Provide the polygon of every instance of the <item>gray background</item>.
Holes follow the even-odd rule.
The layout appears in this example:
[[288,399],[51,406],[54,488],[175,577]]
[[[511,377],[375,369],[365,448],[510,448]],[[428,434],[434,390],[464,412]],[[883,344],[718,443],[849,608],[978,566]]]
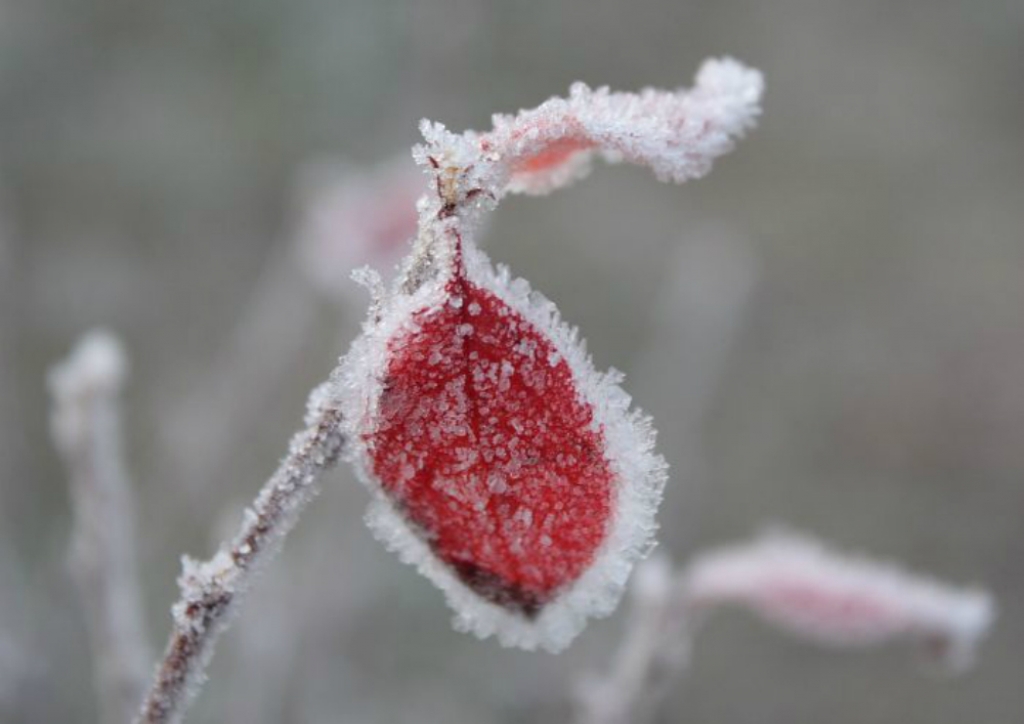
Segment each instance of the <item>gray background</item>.
[[[677,560],[779,521],[955,581],[991,586],[1002,611],[976,671],[952,681],[925,675],[902,646],[847,656],[796,642],[737,612],[715,618],[699,641],[693,671],[675,689],[661,722],[776,722],[1016,722],[1024,720],[1024,483],[1024,2],[1007,0],[919,3],[606,0],[549,2],[269,0],[5,0],[0,7],[0,632],[0,721],[94,721],[87,639],[64,563],[70,525],[66,479],[46,435],[45,369],[88,327],[106,323],[125,337],[135,366],[127,404],[129,458],[138,490],[145,597],[152,641],[162,647],[180,552],[206,556],[268,474],[301,414],[306,390],[325,375],[358,327],[359,302],[332,303],[315,296],[290,261],[295,178],[302,163],[335,156],[363,165],[390,158],[416,141],[416,121],[425,115],[457,129],[488,126],[490,113],[534,105],[578,80],[625,89],[688,84],[702,57],[731,53],[766,72],[767,94],[762,126],[706,179],[681,187],[660,186],[642,169],[606,169],[549,199],[512,199],[495,215],[486,248],[552,298],[584,332],[598,365],[624,369],[629,391],[658,420],[661,448],[674,470],[661,516],[664,546]],[[440,593],[377,544],[360,521],[368,496],[346,469],[338,471],[217,651],[208,685],[190,722],[557,722],[568,717],[567,692],[582,671],[602,667],[617,641],[622,616],[591,624],[569,651],[557,657],[511,651],[452,632]],[[284,358],[272,384],[249,390],[248,374],[278,349]],[[226,436],[211,395],[231,389],[222,406],[251,405]],[[228,351],[239,319],[255,320],[239,352]]]

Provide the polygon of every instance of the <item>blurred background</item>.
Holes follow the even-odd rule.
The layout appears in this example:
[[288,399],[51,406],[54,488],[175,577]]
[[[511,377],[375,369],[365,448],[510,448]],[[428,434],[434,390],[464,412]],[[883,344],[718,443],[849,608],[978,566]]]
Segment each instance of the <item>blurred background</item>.
[[[136,491],[145,605],[152,647],[164,646],[181,553],[207,557],[263,483],[300,420],[307,390],[326,375],[358,329],[367,299],[346,278],[348,221],[332,221],[330,183],[382,164],[406,164],[421,116],[462,128],[488,128],[491,113],[533,106],[577,80],[622,89],[687,86],[703,57],[730,54],[765,71],[767,91],[762,125],[705,179],[680,187],[660,185],[644,169],[599,167],[588,180],[547,199],[511,198],[494,216],[483,246],[550,297],[583,332],[598,366],[623,369],[635,401],[657,419],[660,447],[673,469],[660,517],[662,547],[678,561],[777,521],[953,581],[991,586],[1002,613],[974,671],[953,681],[925,675],[901,646],[849,656],[796,642],[737,612],[715,617],[699,639],[693,669],[675,687],[660,722],[1014,722],[1024,718],[1024,2],[969,0],[930,3],[605,0],[524,3],[491,1],[201,0],[3,0],[0,4],[0,721],[96,722],[86,627],[65,565],[72,520],[65,472],[48,437],[45,372],[90,326],[105,325],[124,337],[134,368],[124,401],[128,456]],[[374,541],[360,519],[369,496],[346,468],[334,473],[220,645],[191,722],[563,722],[569,717],[569,691],[581,674],[604,668],[619,639],[623,613],[593,624],[560,656],[507,650],[452,631],[441,593]],[[311,273],[333,254],[339,258],[336,281]]]

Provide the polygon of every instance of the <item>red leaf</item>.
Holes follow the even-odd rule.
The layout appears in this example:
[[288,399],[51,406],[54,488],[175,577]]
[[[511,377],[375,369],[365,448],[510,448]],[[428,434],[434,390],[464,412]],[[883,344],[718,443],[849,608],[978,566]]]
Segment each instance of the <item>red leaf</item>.
[[557,592],[578,578],[593,559],[608,530],[614,475],[604,455],[603,433],[593,430],[593,410],[580,396],[567,363],[538,329],[491,293],[460,276],[446,285],[447,301],[441,307],[417,313],[414,328],[392,340],[376,427],[366,434],[375,473],[390,498],[420,530],[431,549],[468,586],[488,600],[533,618]]

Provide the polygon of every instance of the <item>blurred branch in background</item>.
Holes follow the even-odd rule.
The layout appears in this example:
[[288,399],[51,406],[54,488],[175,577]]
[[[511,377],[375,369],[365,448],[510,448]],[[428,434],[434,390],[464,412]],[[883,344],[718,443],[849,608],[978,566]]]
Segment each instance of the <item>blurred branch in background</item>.
[[760,277],[760,261],[750,241],[737,231],[724,224],[704,223],[681,235],[679,247],[666,263],[668,269],[658,304],[653,311],[651,326],[643,352],[635,366],[632,385],[654,396],[667,394],[662,380],[672,380],[671,403],[676,410],[676,427],[688,432],[697,434],[717,389],[728,359],[748,313],[748,303]]
[[836,552],[810,537],[785,530],[773,530],[745,543],[702,553],[691,562],[682,577],[686,609],[698,618],[725,605],[737,605],[752,611],[771,624],[795,636],[827,646],[855,649],[901,640],[920,645],[925,654],[950,673],[964,672],[973,664],[978,645],[991,626],[996,610],[990,593],[979,588],[954,586],[861,556]]
[[51,429],[53,439],[67,469],[75,522],[70,549],[69,564],[84,609],[92,652],[97,700],[103,722],[130,721],[141,700],[151,659],[146,641],[135,552],[137,548],[133,496],[123,456],[119,397],[127,374],[128,363],[119,341],[105,330],[86,333],[67,360],[51,369],[48,380],[53,402]]
[[317,298],[296,267],[292,249],[277,247],[271,253],[235,325],[228,334],[212,365],[180,399],[169,402],[160,430],[164,439],[162,449],[172,459],[168,468],[175,487],[186,500],[197,500],[225,475],[228,462],[238,451],[241,442],[257,428],[269,400],[308,340],[315,318]]
[[703,423],[714,401],[738,337],[748,317],[751,299],[761,276],[761,261],[751,243],[740,233],[724,224],[704,223],[681,235],[680,246],[666,262],[667,270],[642,351],[629,377],[631,390],[660,426],[659,444],[671,452],[672,484],[666,491],[666,509],[662,515],[663,522],[671,521],[669,528],[698,534],[699,522],[679,517],[693,514],[701,508],[696,500],[679,501],[680,494],[697,497],[706,474],[702,446]]
[[[706,224],[685,235],[680,247],[672,256],[659,303],[655,307],[647,343],[632,373],[632,387],[659,409],[652,410],[663,426],[675,432],[669,446],[682,449],[672,473],[674,479],[685,481],[691,490],[704,475],[700,431],[743,322],[758,278],[760,264],[750,244],[733,231],[720,225]],[[607,678],[588,677],[578,682],[576,694],[576,720],[582,724],[619,724],[649,721],[656,713],[676,673],[687,665],[690,653],[688,621],[680,607],[681,595],[669,589],[678,587],[666,556],[656,555],[637,568],[631,588],[631,604],[622,643],[613,656]],[[697,529],[673,518],[674,527]],[[663,385],[665,379],[674,380],[673,385]]]
[[994,619],[994,605],[989,594],[979,589],[955,587],[884,564],[831,551],[812,539],[791,533],[775,532],[743,544],[699,554],[682,570],[674,572],[667,558],[658,555],[644,562],[631,585],[631,609],[620,644],[606,675],[582,679],[576,688],[577,721],[581,724],[640,724],[652,720],[673,679],[688,668],[696,630],[712,611],[726,605],[739,605],[798,638],[842,649],[858,649],[900,640],[918,643],[950,673],[961,673],[972,665],[976,650]]
[[273,250],[243,309],[239,321],[230,332],[211,369],[180,400],[172,403],[163,428],[165,451],[174,458],[175,482],[191,497],[226,475],[228,463],[237,452],[242,441],[258,427],[261,412],[293,368],[314,327],[317,307],[324,299],[344,313],[356,298],[361,315],[366,292],[349,277],[354,269],[370,263],[388,277],[416,230],[416,202],[426,183],[408,155],[367,170],[332,161],[310,164],[300,172],[296,192],[297,217],[293,237]]
[[31,622],[30,604],[25,594],[29,577],[14,549],[5,526],[0,532],[0,616],[0,721],[17,721],[19,712],[26,706],[28,698],[33,691],[43,687],[47,681],[48,663],[40,653],[40,643]]
[[5,498],[15,491],[14,482],[19,472],[20,444],[23,434],[18,423],[20,406],[17,399],[17,339],[18,321],[15,316],[19,305],[19,281],[15,272],[14,250],[2,202],[0,198],[0,511],[7,511],[9,507]]

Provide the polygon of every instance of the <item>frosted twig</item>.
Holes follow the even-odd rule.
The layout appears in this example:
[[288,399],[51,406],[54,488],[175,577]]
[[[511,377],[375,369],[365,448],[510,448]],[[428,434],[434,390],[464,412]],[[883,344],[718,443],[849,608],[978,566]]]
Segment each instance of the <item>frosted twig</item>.
[[212,656],[216,639],[224,631],[254,575],[277,551],[302,510],[317,492],[316,481],[321,473],[335,464],[343,447],[339,411],[323,385],[311,393],[305,428],[293,437],[287,454],[258,495],[233,540],[224,544],[214,558],[202,563],[183,556],[183,571],[178,580],[182,598],[172,607],[173,629],[164,654],[136,722],[140,724],[178,722],[203,683],[205,669]]
[[830,551],[817,541],[791,533],[774,532],[750,542],[701,554],[681,572],[673,572],[667,560],[656,556],[640,565],[632,586],[632,606],[620,646],[606,676],[583,679],[576,690],[577,721],[581,724],[637,724],[650,720],[667,691],[671,677],[682,672],[688,664],[691,644],[699,624],[712,610],[727,604],[741,605],[793,635],[822,644],[848,649],[910,639],[924,644],[926,652],[937,657],[955,674],[971,665],[976,649],[992,622],[995,607],[987,591],[952,586],[887,565]]
[[[640,392],[649,392],[655,405],[669,396],[668,408],[654,411],[664,427],[665,420],[674,418],[682,440],[692,440],[699,434],[699,424],[718,385],[721,370],[732,346],[757,275],[757,261],[748,245],[721,230],[708,228],[677,251],[672,261],[672,282],[656,312],[651,345],[640,358],[634,375]],[[606,676],[585,678],[577,685],[576,717],[579,724],[608,724],[649,721],[653,717],[672,680],[688,665],[690,654],[690,630],[680,578],[665,556],[656,555],[638,565],[630,590],[631,604],[621,645]],[[700,446],[691,442],[681,460],[686,467],[681,477],[691,480],[699,474]],[[646,381],[666,379],[666,375],[679,378],[671,391],[644,388]]]
[[96,693],[104,721],[128,721],[135,712],[145,687],[145,673],[151,657],[145,639],[136,557],[135,516],[131,490],[123,459],[119,396],[127,371],[127,362],[118,339],[103,330],[86,333],[67,360],[51,369],[48,380],[53,402],[51,425],[53,439],[69,473],[74,524],[69,563],[85,611],[95,668],[94,675]]

